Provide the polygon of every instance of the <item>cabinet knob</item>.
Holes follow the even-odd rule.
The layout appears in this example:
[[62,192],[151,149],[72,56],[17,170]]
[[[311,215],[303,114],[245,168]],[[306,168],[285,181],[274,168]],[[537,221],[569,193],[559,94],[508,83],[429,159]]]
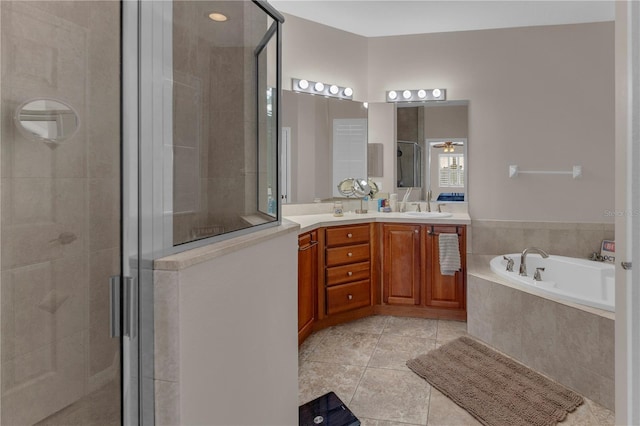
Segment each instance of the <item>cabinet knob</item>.
[[414,233],[419,233],[419,230],[415,229],[417,230],[414,230]]
[[347,236],[348,238],[352,238],[353,236],[353,234],[352,233],[348,233]]
[[347,298],[349,299],[347,300],[352,300],[353,299],[353,295],[352,294],[348,294]]
[[348,257],[352,257],[353,255],[354,254],[350,252],[348,253],[347,254]]
[[348,272],[347,273],[348,276],[352,276],[353,274],[354,273],[350,271]]

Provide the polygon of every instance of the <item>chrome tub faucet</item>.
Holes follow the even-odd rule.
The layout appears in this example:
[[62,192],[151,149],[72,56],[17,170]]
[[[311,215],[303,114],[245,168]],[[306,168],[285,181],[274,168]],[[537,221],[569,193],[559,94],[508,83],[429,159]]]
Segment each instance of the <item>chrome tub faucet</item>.
[[545,251],[539,248],[535,247],[531,247],[529,248],[525,248],[522,253],[521,256],[521,260],[519,270],[519,275],[522,276],[527,276],[526,259],[527,254],[531,252],[540,254],[543,258],[548,258],[549,256]]

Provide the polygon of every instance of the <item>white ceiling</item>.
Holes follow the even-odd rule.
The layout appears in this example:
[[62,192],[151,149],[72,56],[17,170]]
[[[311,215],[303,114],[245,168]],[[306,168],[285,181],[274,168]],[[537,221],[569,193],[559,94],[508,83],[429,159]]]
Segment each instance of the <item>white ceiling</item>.
[[537,0],[503,0],[497,1],[475,0],[415,0],[411,1],[365,0],[272,0],[268,2],[282,12],[367,37],[443,32],[515,27],[610,21],[614,20],[614,0],[571,0],[567,1]]

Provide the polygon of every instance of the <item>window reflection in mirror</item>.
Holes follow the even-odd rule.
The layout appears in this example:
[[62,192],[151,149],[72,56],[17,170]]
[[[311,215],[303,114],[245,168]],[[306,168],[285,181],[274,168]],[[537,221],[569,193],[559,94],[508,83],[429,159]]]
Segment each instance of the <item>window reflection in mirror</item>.
[[367,176],[367,124],[368,110],[361,102],[328,98],[289,91],[283,91],[282,106],[282,123],[283,129],[282,194],[283,202],[294,203],[310,203],[317,199],[325,200],[341,196],[337,189],[337,184],[345,178]]
[[[396,149],[397,153],[396,174],[397,187],[420,187],[423,200],[431,189],[432,201],[452,202],[468,200],[468,189],[467,176],[468,158],[466,154],[468,145],[468,101],[444,101],[442,102],[433,102],[402,104],[397,104],[397,132]],[[421,156],[415,154],[416,146],[422,148]],[[422,176],[415,179],[421,171]]]
[[[276,23],[256,3],[231,1],[173,1],[173,94],[173,244],[177,245],[211,237],[219,236],[277,222],[279,216],[277,206],[277,126],[278,60]],[[229,22],[214,22],[207,16],[212,9],[228,16]],[[271,188],[273,201],[268,198]]]

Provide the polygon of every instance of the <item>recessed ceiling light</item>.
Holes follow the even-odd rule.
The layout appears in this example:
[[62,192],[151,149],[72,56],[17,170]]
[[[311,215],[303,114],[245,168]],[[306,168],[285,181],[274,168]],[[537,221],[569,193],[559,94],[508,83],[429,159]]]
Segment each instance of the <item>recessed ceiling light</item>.
[[212,20],[218,22],[223,22],[228,20],[228,17],[225,15],[221,13],[217,12],[212,12],[207,16]]

